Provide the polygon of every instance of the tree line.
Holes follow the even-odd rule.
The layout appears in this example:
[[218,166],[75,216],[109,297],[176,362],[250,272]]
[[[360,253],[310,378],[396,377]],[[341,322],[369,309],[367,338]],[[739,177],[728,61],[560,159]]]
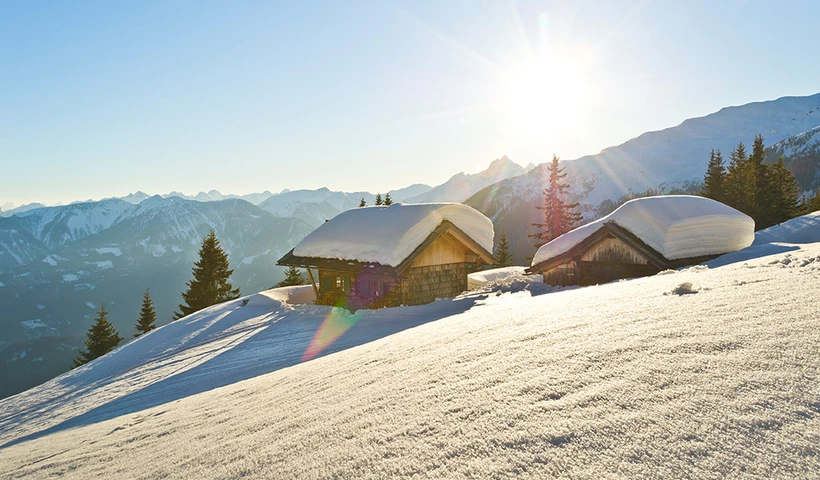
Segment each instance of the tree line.
[[[374,205],[377,206],[389,206],[394,203],[392,198],[388,192],[383,198],[380,193],[380,192],[376,194]],[[362,197],[358,208],[366,207],[367,205],[366,200]]]
[[742,142],[730,153],[728,165],[725,161],[720,150],[712,150],[704,178],[701,195],[724,203],[752,217],[755,221],[756,229],[762,229],[781,223],[794,217],[820,209],[817,195],[810,197],[800,195],[800,187],[791,171],[785,167],[782,156],[773,164],[764,164],[765,148],[763,136],[759,134],[754,139],[751,153],[747,153],[746,147]]
[[[233,272],[229,265],[227,255],[221,247],[212,229],[204,239],[198,252],[199,260],[195,262],[192,270],[193,278],[186,283],[188,289],[182,293],[183,303],[179,304],[179,312],[174,312],[173,321],[213,305],[238,298],[240,294],[239,288],[234,288],[229,280]],[[106,354],[118,346],[123,340],[110,321],[104,303],[101,303],[93,324],[86,333],[85,349],[81,349],[72,366],[77,367]],[[156,328],[156,313],[148,288],[144,293],[139,316],[136,322],[135,338]]]

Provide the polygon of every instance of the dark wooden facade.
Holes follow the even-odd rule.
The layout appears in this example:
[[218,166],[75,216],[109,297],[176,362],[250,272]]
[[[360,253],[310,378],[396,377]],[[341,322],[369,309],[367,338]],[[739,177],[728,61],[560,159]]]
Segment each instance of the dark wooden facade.
[[430,303],[437,298],[454,297],[467,289],[467,269],[469,264],[493,264],[493,256],[451,222],[445,220],[398,266],[386,266],[375,263],[311,257],[299,257],[294,255],[292,250],[278,261],[279,265],[295,266],[309,269],[314,268],[318,271],[318,284],[316,304],[341,306],[353,310],[364,308],[377,308]]
[[623,278],[633,278],[653,275],[662,270],[700,263],[716,257],[717,255],[673,260],[668,260],[629,231],[612,222],[607,222],[597,231],[565,253],[539,263],[525,270],[529,273],[543,273],[544,283],[560,286],[579,285],[584,286],[600,284]]

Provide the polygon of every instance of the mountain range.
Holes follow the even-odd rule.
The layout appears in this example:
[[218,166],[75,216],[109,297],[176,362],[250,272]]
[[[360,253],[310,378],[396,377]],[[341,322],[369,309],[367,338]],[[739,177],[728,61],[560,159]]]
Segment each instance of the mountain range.
[[[572,188],[570,200],[580,203],[585,219],[590,220],[603,216],[632,196],[649,193],[698,193],[712,149],[720,150],[728,163],[729,153],[741,142],[750,146],[756,134],[762,134],[769,147],[769,161],[775,161],[780,154],[802,180],[801,185],[807,191],[815,191],[820,180],[820,157],[818,148],[820,120],[820,93],[806,97],[784,97],[776,100],[724,108],[710,115],[686,120],[679,125],[659,131],[646,133],[617,146],[605,149],[598,154],[562,162]],[[541,221],[540,213],[533,206],[541,204],[543,190],[548,180],[548,164],[544,163],[525,174],[503,180],[478,192],[465,202],[492,219],[497,229],[506,231],[515,260],[521,263],[534,253],[534,247],[526,234],[534,233],[533,223]]]
[[[0,397],[13,394],[67,370],[100,304],[104,302],[117,329],[127,338],[133,333],[142,293],[148,287],[157,308],[159,325],[168,322],[179,302],[203,237],[213,228],[227,253],[234,272],[231,281],[245,293],[269,288],[284,278],[283,269],[275,264],[278,259],[317,226],[345,210],[357,207],[362,199],[372,206],[376,195],[369,192],[335,192],[324,188],[245,196],[250,199],[266,198],[256,205],[245,199],[227,198],[215,191],[186,198],[174,196],[149,196],[139,191],[126,197],[27,210],[0,219],[0,304],[4,306],[0,319]],[[442,186],[444,201],[460,202],[492,181],[523,172],[523,168],[505,158],[494,161],[486,172],[459,174]],[[389,192],[396,202],[433,190],[428,185],[413,185]]]
[[[227,196],[215,190],[191,196],[133,193],[124,197],[52,207],[26,206],[0,212],[0,314],[0,398],[42,382],[68,368],[101,302],[105,302],[115,326],[126,338],[132,334],[143,290],[149,288],[156,305],[160,324],[169,321],[192,270],[201,239],[213,228],[228,254],[234,272],[232,282],[246,294],[268,288],[284,277],[275,261],[317,226],[345,210],[357,207],[362,199],[371,206],[376,195],[369,192],[338,192],[324,188]],[[647,193],[697,193],[712,148],[723,150],[725,159],[738,142],[750,144],[756,133],[762,133],[769,145],[767,162],[782,157],[798,176],[804,190],[815,191],[820,179],[820,134],[820,94],[807,97],[790,97],[724,109],[704,117],[687,120],[675,127],[645,134],[594,155],[563,162],[572,188],[572,199],[581,204],[585,218],[592,219],[609,212],[628,196]],[[523,167],[506,157],[494,160],[485,171],[474,174],[458,173],[438,187],[418,184],[387,192],[397,202],[451,201],[468,203],[492,219],[496,232],[506,232],[516,263],[522,264],[535,252],[527,235],[534,232],[531,224],[540,220],[541,195],[548,179],[547,164]]]

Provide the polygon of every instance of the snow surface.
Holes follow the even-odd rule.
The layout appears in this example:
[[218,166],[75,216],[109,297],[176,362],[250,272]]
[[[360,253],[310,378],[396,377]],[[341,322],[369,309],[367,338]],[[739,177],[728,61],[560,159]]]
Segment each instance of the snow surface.
[[44,328],[48,326],[40,319],[32,319],[34,320],[29,320],[21,322],[20,322],[23,327],[30,329],[40,328]]
[[573,230],[540,247],[533,259],[532,266],[566,252],[603,227],[604,223],[611,221],[628,230],[669,260],[727,253],[748,247],[754,240],[754,221],[748,216],[722,203],[704,197],[677,195],[637,198],[627,202],[607,216]]
[[312,232],[294,248],[295,256],[339,259],[397,266],[404,260],[445,220],[450,221],[488,251],[492,251],[493,241],[493,226],[491,221],[476,210],[466,205],[451,203],[408,204],[397,203],[387,207],[371,207],[355,208],[341,213]]
[[802,216],[757,232],[754,243],[759,244],[776,242],[799,243],[811,243],[820,242],[820,211]]
[[64,274],[62,277],[63,282],[71,283],[79,279],[78,275],[72,274]]
[[[700,265],[651,277],[544,294],[472,294],[423,306],[346,313],[328,307],[282,303],[306,288],[278,289],[212,307],[143,335],[108,355],[28,391],[0,401],[0,477],[7,478],[182,478],[398,478],[421,477],[528,478],[815,478],[820,470],[820,332],[817,328],[816,292],[820,286],[820,244],[759,244]],[[336,322],[349,327],[329,349],[335,353],[297,364],[320,326]],[[698,294],[670,294],[677,289]]]
[[481,271],[468,274],[468,289],[472,289],[480,287],[490,283],[500,281],[512,276],[521,275],[525,274],[526,267],[510,266],[512,267],[503,267]]
[[122,255],[122,250],[118,247],[102,247],[104,248],[99,248],[95,249],[97,253],[101,255],[106,254],[111,254],[115,256],[116,257],[118,257]]

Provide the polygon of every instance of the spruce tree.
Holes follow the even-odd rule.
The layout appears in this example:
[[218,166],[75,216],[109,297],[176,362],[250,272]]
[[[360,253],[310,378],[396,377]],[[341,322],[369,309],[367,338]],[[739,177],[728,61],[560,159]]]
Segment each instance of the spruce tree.
[[550,175],[548,187],[543,190],[544,200],[544,205],[535,207],[544,212],[544,223],[533,223],[532,226],[537,227],[540,231],[529,236],[537,241],[536,248],[573,229],[578,224],[582,217],[577,210],[579,203],[570,204],[565,201],[570,186],[565,180],[566,174],[560,166],[558,157],[554,155],[549,168]]
[[504,267],[511,266],[513,261],[512,255],[509,249],[510,247],[506,235],[503,230],[500,235],[499,242],[494,255],[495,262],[497,266]]
[[382,205],[383,204],[382,197],[380,193],[377,193],[377,194],[375,198],[375,205],[378,206]]
[[359,203],[359,208],[365,207],[366,206],[366,202],[364,198],[361,198],[360,205]]
[[182,293],[184,303],[179,305],[179,312],[175,312],[175,319],[181,318],[204,308],[239,297],[239,288],[234,289],[229,279],[233,271],[229,267],[227,255],[221,247],[213,229],[205,238],[199,250],[199,260],[193,264],[193,279],[187,282],[188,290]]
[[752,201],[747,186],[750,183],[748,179],[748,158],[744,145],[741,141],[736,148],[731,153],[724,184],[725,186],[725,203],[747,214],[751,212]]
[[137,321],[136,328],[137,333],[133,337],[137,337],[156,328],[155,322],[156,320],[156,312],[147,287],[143,295],[143,299],[139,317]]
[[786,221],[799,215],[801,209],[799,204],[800,188],[794,176],[785,166],[781,157],[777,162],[767,168],[765,190],[759,192],[762,199],[762,203],[765,207],[760,219],[755,218],[758,229],[765,228]]
[[715,151],[714,148],[710,154],[710,159],[707,167],[701,192],[702,196],[719,201],[723,201],[724,193],[724,187],[726,171],[723,159],[720,150]]
[[384,198],[383,201],[383,205],[388,206],[392,205],[393,203],[393,201],[390,195],[390,193],[387,193]]
[[290,266],[286,271],[286,275],[285,279],[279,282],[275,287],[282,287],[300,285],[304,285],[307,283],[302,275],[299,271],[295,266]]
[[101,303],[94,323],[88,330],[85,342],[85,350],[80,350],[77,357],[74,360],[74,367],[78,367],[110,352],[123,340],[107,317],[108,312],[105,310],[104,303]]

